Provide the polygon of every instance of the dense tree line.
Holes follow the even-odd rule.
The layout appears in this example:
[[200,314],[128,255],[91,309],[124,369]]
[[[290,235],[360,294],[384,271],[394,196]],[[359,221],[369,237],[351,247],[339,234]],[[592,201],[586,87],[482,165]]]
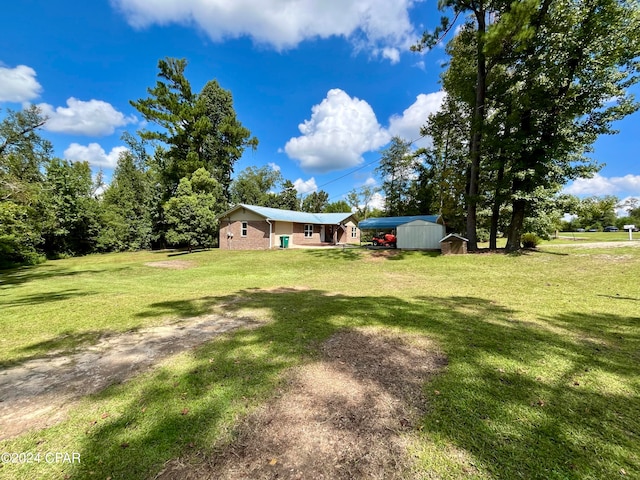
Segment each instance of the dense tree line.
[[148,128],[138,132],[137,136],[126,134],[122,137],[128,148],[120,156],[110,182],[105,186],[100,175],[94,180],[88,162],[71,162],[53,157],[51,144],[40,136],[38,131],[47,121],[35,106],[19,112],[8,111],[0,125],[0,266],[38,263],[41,259],[100,252],[134,250],[170,246],[192,248],[216,246],[218,227],[216,217],[234,203],[245,203],[292,210],[315,211],[351,211],[346,202],[329,203],[327,192],[315,192],[305,197],[299,196],[292,182],[270,167],[247,167],[232,180],[235,165],[246,148],[255,148],[258,142],[236,117],[231,93],[221,88],[216,81],[209,81],[199,93],[195,93],[185,75],[186,60],[168,58],[159,61],[157,85],[147,90],[148,97],[130,102],[146,120]]
[[[569,219],[562,219],[560,222],[560,229],[564,231],[591,230],[601,231],[608,227],[615,227],[621,230],[627,225],[633,225],[640,229],[640,202],[636,199],[632,198],[622,202],[615,196],[608,195],[600,197],[594,196],[580,199],[573,196],[565,196],[566,209],[569,214]],[[616,209],[624,210],[625,215],[618,217],[616,214]]]
[[[613,221],[612,216],[596,216],[598,202],[577,202],[559,193],[568,180],[590,176],[600,167],[586,155],[599,135],[615,133],[613,123],[639,108],[627,89],[639,81],[640,17],[636,0],[527,0],[516,2],[501,0],[443,0],[440,7],[465,21],[446,45],[450,60],[441,80],[446,96],[440,111],[426,119],[421,133],[433,139],[430,147],[414,151],[409,143],[395,137],[382,153],[378,169],[388,215],[442,213],[451,228],[467,235],[472,250],[484,236],[494,248],[500,231],[507,236],[507,250],[519,250],[523,232],[544,234],[559,227],[563,213],[572,212],[585,224],[602,225]],[[150,128],[123,137],[129,148],[120,157],[109,185],[104,186],[100,177],[93,179],[87,162],[73,163],[53,157],[51,144],[37,133],[46,121],[35,105],[19,112],[7,111],[0,125],[0,265],[37,263],[41,258],[167,246],[204,247],[215,246],[216,216],[234,203],[247,203],[294,210],[321,212],[354,211],[359,219],[378,214],[369,208],[377,189],[368,185],[348,193],[345,200],[331,203],[323,190],[301,197],[292,183],[271,167],[249,167],[233,177],[236,163],[247,148],[257,148],[258,141],[237,118],[231,93],[212,80],[195,93],[185,75],[186,60],[168,58],[158,61],[158,80],[145,97],[131,102]],[[456,23],[444,17],[441,26],[425,34],[414,50],[428,49],[442,41]],[[638,216],[637,204],[628,207],[630,222]]]
[[[441,110],[427,121],[422,133],[433,138],[433,146],[421,152],[422,157],[414,171],[415,182],[423,189],[424,209],[442,213],[455,228],[465,232],[471,249],[477,248],[478,234],[486,231],[494,248],[499,231],[506,233],[508,250],[520,249],[522,232],[544,233],[549,231],[564,205],[559,193],[566,181],[592,175],[600,167],[586,155],[599,135],[615,133],[613,122],[636,111],[639,107],[627,90],[639,80],[640,18],[637,2],[622,0],[538,0],[516,2],[497,0],[443,0],[440,6],[466,22],[446,46],[451,59],[441,79],[447,96]],[[428,49],[442,41],[455,24],[445,16],[439,28],[425,34],[414,50]],[[386,209],[393,211],[401,203],[397,191]],[[394,178],[386,171],[385,179]]]
[[105,188],[100,174],[94,181],[88,162],[71,162],[53,157],[51,144],[39,135],[38,130],[47,121],[34,106],[20,112],[8,111],[0,126],[0,260],[1,266],[36,263],[45,257],[52,258],[96,252],[131,250],[162,246],[208,247],[216,245],[217,217],[231,202],[231,180],[235,164],[246,148],[256,148],[257,141],[236,117],[231,94],[213,81],[208,82],[199,93],[194,93],[185,75],[186,60],[168,58],[158,61],[158,82],[148,90],[149,97],[131,102],[148,123],[149,129],[138,132],[138,136],[124,135],[128,149],[120,155],[111,182]]
[[[581,201],[560,193],[567,181],[592,176],[601,166],[587,156],[599,135],[616,133],[612,123],[638,110],[639,105],[628,92],[628,88],[639,81],[640,31],[640,13],[637,2],[621,0],[536,0],[515,2],[499,0],[442,0],[439,7],[453,15],[457,23],[445,17],[434,31],[426,32],[413,51],[428,50],[452,35],[445,47],[450,59],[440,79],[446,95],[440,110],[427,119],[420,133],[432,139],[429,147],[414,151],[408,142],[396,137],[381,154],[378,172],[385,201],[385,214],[390,216],[441,213],[450,229],[463,234],[469,239],[469,249],[476,249],[478,241],[489,241],[490,248],[496,248],[499,234],[507,236],[507,250],[519,250],[523,233],[530,232],[544,237],[561,227],[564,214],[576,215],[575,224],[597,229],[616,224],[614,208],[617,199],[611,197]],[[603,209],[608,212],[596,218],[593,212]]]

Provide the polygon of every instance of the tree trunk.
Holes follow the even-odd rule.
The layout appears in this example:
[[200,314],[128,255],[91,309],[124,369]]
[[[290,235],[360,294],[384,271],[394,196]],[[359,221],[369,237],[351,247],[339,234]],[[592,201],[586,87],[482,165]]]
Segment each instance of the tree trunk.
[[[505,197],[504,192],[508,186],[505,180],[505,174],[506,166],[508,161],[507,156],[503,151],[499,146],[497,155],[498,169],[495,185],[494,201],[492,208],[492,215],[490,229],[490,250],[497,250],[497,241],[498,227],[500,216],[500,209],[505,201]],[[501,144],[506,144],[511,133],[511,126],[507,121],[504,133],[500,139]],[[506,113],[506,118],[510,118],[512,111],[511,106],[507,104]]]
[[490,244],[489,246],[490,250],[497,250],[497,241],[498,225],[500,213],[500,208],[502,205],[502,195],[505,167],[505,161],[500,155],[499,161],[498,174],[497,172],[496,185],[494,199],[492,210],[492,216],[490,230]]
[[511,252],[521,250],[521,239],[523,232],[523,226],[525,215],[526,205],[526,201],[522,199],[513,201],[513,210],[508,235],[506,250]]
[[474,111],[472,121],[470,149],[470,172],[468,181],[467,200],[466,234],[468,239],[468,249],[473,251],[478,249],[476,232],[477,224],[477,207],[479,187],[481,151],[482,136],[484,124],[486,88],[486,57],[484,53],[484,37],[486,29],[485,8],[481,7],[474,12],[478,23],[477,36],[477,73]]

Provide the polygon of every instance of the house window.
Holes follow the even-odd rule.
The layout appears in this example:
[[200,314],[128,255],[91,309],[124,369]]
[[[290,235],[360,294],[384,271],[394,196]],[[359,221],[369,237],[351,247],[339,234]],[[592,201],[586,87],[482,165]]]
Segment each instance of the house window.
[[305,224],[304,227],[304,237],[307,238],[311,238],[313,235],[313,225],[311,224]]
[[241,222],[241,236],[243,237],[247,237],[248,233],[248,222],[244,221],[245,222]]
[[353,226],[351,228],[351,238],[357,238],[357,227]]

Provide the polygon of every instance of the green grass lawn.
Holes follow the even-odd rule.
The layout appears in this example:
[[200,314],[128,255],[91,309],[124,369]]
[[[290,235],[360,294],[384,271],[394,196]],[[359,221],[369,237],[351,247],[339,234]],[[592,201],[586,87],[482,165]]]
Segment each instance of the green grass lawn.
[[[558,238],[551,239],[553,243],[595,242],[624,241],[629,241],[629,232],[625,231],[620,231],[616,232],[558,232]],[[632,232],[632,241],[640,241],[640,232]]]
[[[542,240],[541,245],[549,244],[554,245],[568,244],[579,245],[584,243],[603,242],[614,242],[629,241],[629,233],[626,231],[621,231],[617,232],[558,232],[558,236],[549,240]],[[497,238],[497,244],[498,248],[504,248],[506,244],[506,238]],[[640,242],[640,232],[632,232],[632,241]],[[489,248],[489,242],[481,242],[478,247],[485,248]]]
[[[177,256],[166,253],[111,254],[53,261],[34,267],[0,272],[0,363],[3,369],[54,351],[67,352],[93,344],[101,334],[125,331],[215,312],[258,317],[266,322],[261,327],[228,334],[191,351],[167,360],[151,371],[85,399],[61,424],[0,443],[4,452],[79,452],[81,464],[0,465],[0,479],[58,478],[153,478],[169,458],[208,453],[214,443],[231,439],[236,421],[270,396],[287,368],[313,360],[318,343],[344,327],[375,325],[422,333],[435,340],[449,360],[445,370],[424,387],[430,407],[420,426],[420,439],[412,449],[426,478],[516,478],[565,479],[640,478],[640,248],[578,250],[560,247],[538,251],[519,255],[486,254],[446,257],[409,251],[387,259],[367,250],[297,250],[254,252],[209,251]],[[183,270],[152,268],[144,263],[170,259],[192,261],[195,267]]]

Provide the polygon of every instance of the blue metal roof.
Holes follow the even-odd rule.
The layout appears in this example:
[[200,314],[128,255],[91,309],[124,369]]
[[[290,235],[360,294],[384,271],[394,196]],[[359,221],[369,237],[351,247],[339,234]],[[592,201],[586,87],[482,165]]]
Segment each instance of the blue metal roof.
[[358,225],[360,229],[367,229],[380,230],[396,228],[401,225],[417,220],[421,220],[432,223],[444,224],[443,223],[440,215],[420,215],[418,216],[383,217],[376,217],[367,219],[360,221]]
[[239,204],[217,217],[222,218],[240,208],[244,208],[253,212],[270,220],[310,224],[338,225],[353,215],[352,213],[312,213],[295,211],[243,204]]

